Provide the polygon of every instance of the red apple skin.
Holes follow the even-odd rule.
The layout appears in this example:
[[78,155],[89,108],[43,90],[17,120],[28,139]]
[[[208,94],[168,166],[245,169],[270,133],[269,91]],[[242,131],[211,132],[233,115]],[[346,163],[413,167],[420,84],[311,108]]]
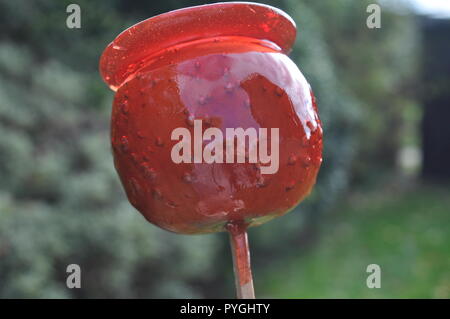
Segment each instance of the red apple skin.
[[[233,221],[242,221],[250,226],[259,225],[294,208],[312,189],[322,161],[322,131],[315,100],[309,85],[297,67],[284,53],[259,41],[249,41],[240,38],[227,37],[167,50],[159,60],[143,67],[118,88],[113,104],[111,128],[111,138],[115,166],[130,202],[149,222],[172,232],[190,234],[224,231],[227,223]],[[260,164],[248,163],[174,163],[171,158],[171,149],[178,141],[171,140],[171,132],[178,127],[187,127],[194,136],[192,123],[194,119],[203,120],[203,130],[209,127],[219,128],[225,134],[225,128],[269,128],[279,128],[279,170],[274,174],[261,174]]]

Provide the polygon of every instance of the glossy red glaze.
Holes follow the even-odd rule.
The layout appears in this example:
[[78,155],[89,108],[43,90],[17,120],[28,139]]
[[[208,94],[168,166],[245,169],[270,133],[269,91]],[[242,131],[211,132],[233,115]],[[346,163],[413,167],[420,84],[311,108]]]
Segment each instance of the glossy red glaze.
[[[223,3],[179,10],[158,16],[140,23],[121,34],[103,53],[100,66],[104,79],[116,92],[112,114],[111,135],[115,165],[130,202],[152,223],[170,231],[181,233],[201,233],[225,230],[225,225],[231,221],[241,221],[252,227],[289,211],[309,193],[315,182],[322,158],[322,130],[313,95],[309,85],[297,67],[286,55],[295,39],[295,25],[285,14],[271,7],[246,3]],[[178,142],[170,140],[174,128],[185,127],[193,131],[192,122],[196,119],[203,119],[203,130],[209,127],[217,127],[225,134],[225,128],[279,128],[279,171],[273,175],[261,174],[260,164],[244,163],[174,163],[171,158],[171,149]]]
[[105,50],[100,61],[100,71],[105,81],[115,90],[129,77],[145,64],[153,63],[168,53],[167,48],[176,48],[193,41],[210,39],[216,37],[236,36],[262,40],[266,40],[277,45],[284,53],[289,53],[296,37],[296,29],[294,21],[285,13],[273,7],[252,3],[237,2],[233,3],[222,3],[186,8],[162,14],[143,21],[122,32]]

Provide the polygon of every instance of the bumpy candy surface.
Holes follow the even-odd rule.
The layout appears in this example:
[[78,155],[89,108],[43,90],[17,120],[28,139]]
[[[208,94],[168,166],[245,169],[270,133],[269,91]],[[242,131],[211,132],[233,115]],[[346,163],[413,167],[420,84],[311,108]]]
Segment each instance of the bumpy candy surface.
[[[263,5],[244,3],[222,3],[178,10],[148,19],[124,31],[106,48],[101,58],[100,71],[106,83],[116,92],[113,106],[111,124],[111,139],[115,166],[130,202],[152,223],[167,230],[180,233],[204,233],[224,230],[227,222],[240,221],[252,226],[260,224],[285,213],[297,205],[312,189],[322,161],[322,131],[314,96],[308,83],[298,68],[287,56],[295,40],[296,30],[294,22],[284,13],[274,8]],[[233,162],[219,161],[208,163],[195,152],[195,146],[204,151],[214,138],[206,139],[195,145],[194,138],[202,137],[209,128],[218,128],[222,133],[225,140],[227,129],[252,129],[259,134],[261,128],[267,128],[267,155],[278,150],[278,163],[274,172],[266,173],[263,168],[275,163],[263,162],[259,156],[256,162],[250,160],[250,147],[248,143],[240,161],[235,157]],[[187,128],[192,138],[190,161],[177,163],[173,158],[174,147],[181,141],[172,136],[177,128]],[[273,127],[278,129],[277,141],[274,136]],[[258,139],[258,149],[264,146]],[[234,152],[238,153],[236,141]],[[226,142],[222,152],[226,153]]]

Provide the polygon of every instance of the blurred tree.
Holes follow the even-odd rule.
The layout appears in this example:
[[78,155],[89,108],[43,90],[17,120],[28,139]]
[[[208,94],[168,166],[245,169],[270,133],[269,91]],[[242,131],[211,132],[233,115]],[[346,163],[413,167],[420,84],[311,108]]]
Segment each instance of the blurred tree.
[[[82,28],[70,30],[65,25],[67,1],[40,1],[31,3],[27,1],[0,2],[1,17],[5,23],[0,45],[0,281],[0,297],[166,297],[201,296],[201,290],[196,287],[210,277],[218,237],[188,237],[184,240],[151,226],[127,204],[113,167],[109,148],[108,125],[112,94],[101,81],[97,71],[98,57],[108,42],[122,29],[130,25],[118,9],[121,3],[79,1],[82,11]],[[65,285],[67,264],[78,263],[82,270],[82,289],[68,290]],[[154,10],[149,15],[158,13]]]

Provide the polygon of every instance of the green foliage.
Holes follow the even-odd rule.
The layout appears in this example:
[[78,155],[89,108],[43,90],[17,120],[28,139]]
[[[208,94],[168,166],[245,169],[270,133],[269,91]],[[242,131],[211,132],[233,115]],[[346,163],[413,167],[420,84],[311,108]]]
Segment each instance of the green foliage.
[[[102,83],[97,71],[98,59],[103,49],[120,31],[142,19],[169,10],[201,3],[185,0],[158,2],[104,1],[77,1],[82,9],[82,29],[70,30],[65,27],[66,7],[71,1],[33,1],[16,0],[0,2],[3,33],[0,37],[0,297],[203,297],[232,296],[231,259],[224,234],[201,236],[177,236],[150,225],[128,204],[113,167],[109,146],[109,116],[113,93]],[[414,42],[414,33],[404,25],[413,26],[414,21],[385,12],[382,32],[366,29],[365,22],[367,1],[314,1],[280,0],[269,2],[284,9],[296,20],[299,27],[298,41],[292,56],[311,83],[317,97],[325,134],[324,162],[317,186],[312,195],[297,211],[250,232],[256,269],[263,269],[268,257],[284,258],[290,245],[301,243],[301,233],[315,228],[321,216],[347,188],[354,166],[360,172],[377,162],[377,158],[371,158],[378,148],[376,144],[388,134],[385,121],[398,111],[386,104],[386,98],[395,106],[402,102],[395,96],[410,75],[411,63],[402,53],[405,46]],[[68,290],[65,285],[67,264],[78,263],[82,270],[82,289]],[[396,73],[390,72],[392,65],[396,65]]]
[[[109,113],[112,95],[102,83],[103,94],[89,94],[100,80],[96,72],[78,70],[68,65],[57,55],[42,59],[25,43],[3,41],[0,46],[0,256],[0,297],[166,297],[201,296],[201,291],[195,286],[211,278],[205,274],[215,275],[212,269],[218,236],[180,238],[151,226],[129,205],[119,184],[111,159],[108,133]],[[66,267],[72,263],[78,263],[83,271],[82,290],[70,290],[65,287]],[[87,99],[94,101],[97,105],[87,105]],[[56,46],[48,41],[41,46]],[[84,63],[82,55],[78,61]]]
[[[450,194],[448,189],[418,187],[400,195],[391,189],[355,198],[345,205],[338,208],[321,228],[323,234],[314,251],[293,254],[289,260],[283,260],[283,264],[274,264],[260,275],[261,280],[258,288],[261,297],[282,298],[450,298],[450,278],[448,270],[450,266],[450,240],[448,210],[450,203]],[[381,267],[381,289],[369,289],[366,285],[366,280],[369,274],[365,271],[367,266],[375,263]],[[282,272],[272,271],[282,268]]]

